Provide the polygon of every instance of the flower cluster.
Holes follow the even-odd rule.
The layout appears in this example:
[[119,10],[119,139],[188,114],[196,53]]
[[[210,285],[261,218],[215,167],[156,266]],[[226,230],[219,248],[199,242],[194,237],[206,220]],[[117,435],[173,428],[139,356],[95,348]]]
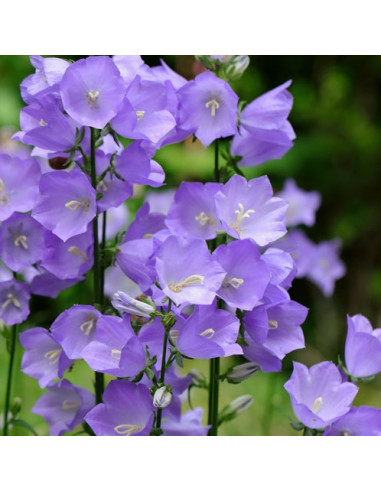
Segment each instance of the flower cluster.
[[[21,94],[27,106],[20,113],[20,130],[12,138],[32,147],[31,157],[0,154],[0,257],[0,318],[9,326],[20,324],[28,317],[30,294],[56,297],[62,290],[82,281],[92,268],[95,298],[84,305],[73,305],[59,315],[49,327],[33,327],[20,333],[20,343],[25,349],[21,369],[47,390],[32,409],[47,420],[52,435],[60,435],[83,423],[87,431],[99,435],[194,435],[217,434],[217,426],[249,406],[253,400],[245,395],[218,414],[219,358],[239,355],[250,361],[229,371],[225,378],[234,384],[258,371],[280,371],[284,355],[304,347],[303,325],[308,309],[290,298],[288,291],[295,276],[302,276],[294,249],[282,242],[288,227],[300,224],[312,225],[320,199],[315,192],[306,196],[291,183],[276,197],[267,175],[249,180],[233,171],[283,156],[292,146],[295,135],[288,119],[292,104],[290,81],[259,97],[243,108],[228,82],[208,69],[189,82],[162,63],[157,67],[148,67],[139,56],[94,56],[71,63],[59,58],[30,57],[36,71],[21,83]],[[134,184],[159,188],[165,181],[164,168],[153,159],[158,148],[181,141],[193,135],[206,146],[215,142],[215,182],[183,182],[174,193],[150,194],[127,228],[128,214],[125,203],[132,195]],[[203,424],[203,409],[195,408],[182,415],[181,404],[183,393],[195,384],[211,392],[208,425]],[[328,252],[318,245],[309,262],[320,265],[320,271],[309,273],[327,294],[332,290],[332,281],[342,275],[325,263]],[[81,358],[95,373],[95,395],[65,379],[71,366]],[[192,375],[183,376],[178,370],[184,359],[210,359],[213,374],[209,383]],[[245,58],[212,59],[207,62],[235,78],[247,64]],[[323,393],[312,406],[310,424],[321,399],[329,398]],[[354,395],[353,384],[347,383],[349,390],[346,406]],[[231,178],[222,180],[220,157],[225,158],[223,175]],[[333,423],[330,413],[323,422]],[[225,146],[223,154],[219,148],[220,140]]]

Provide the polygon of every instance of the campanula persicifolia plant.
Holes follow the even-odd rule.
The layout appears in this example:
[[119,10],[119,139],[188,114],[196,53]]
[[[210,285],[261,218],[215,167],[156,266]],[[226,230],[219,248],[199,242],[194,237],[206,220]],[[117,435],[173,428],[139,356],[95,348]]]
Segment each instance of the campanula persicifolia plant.
[[[20,115],[20,129],[13,138],[30,147],[30,156],[0,155],[0,314],[9,343],[10,361],[5,400],[3,432],[7,436],[10,426],[29,425],[17,419],[17,410],[11,400],[15,348],[19,341],[24,349],[21,370],[38,381],[46,391],[31,410],[47,420],[51,435],[61,435],[81,425],[85,434],[110,436],[167,435],[217,435],[219,426],[250,407],[253,399],[246,394],[220,409],[220,380],[236,384],[260,371],[281,371],[284,356],[305,346],[302,326],[309,309],[291,299],[288,291],[295,277],[307,276],[329,296],[345,269],[338,257],[338,240],[316,245],[298,228],[287,234],[287,227],[312,226],[321,200],[318,192],[304,192],[290,179],[276,196],[267,175],[247,180],[243,169],[280,158],[293,146],[295,134],[288,119],[293,103],[289,81],[245,104],[229,84],[242,75],[250,60],[247,56],[198,56],[205,69],[189,82],[164,64],[149,68],[139,56],[93,56],[75,61],[31,56],[35,72],[21,83],[21,94],[26,104]],[[368,345],[377,357],[379,337],[361,317],[350,318],[344,368],[327,361],[309,369],[298,363],[286,387],[299,422],[292,424],[308,433],[324,434],[378,432],[381,412],[367,407],[350,408],[358,387],[345,379],[369,376],[381,370],[381,365],[363,362]],[[176,190],[157,195],[151,190],[129,224],[126,203],[138,185],[156,189],[165,184],[165,164],[154,160],[157,149],[189,139],[214,148],[214,182],[182,182]],[[55,297],[62,291],[84,281],[89,276],[93,282],[93,294],[86,304],[74,304],[59,315],[50,326],[25,327],[31,295]],[[70,369],[81,359],[94,371],[94,393],[70,382]],[[209,393],[205,418],[201,407],[182,413],[182,396],[196,386]],[[184,375],[183,359],[209,359],[210,371],[208,378],[194,370]],[[219,358],[242,358],[222,375]],[[360,420],[375,420],[372,429]]]

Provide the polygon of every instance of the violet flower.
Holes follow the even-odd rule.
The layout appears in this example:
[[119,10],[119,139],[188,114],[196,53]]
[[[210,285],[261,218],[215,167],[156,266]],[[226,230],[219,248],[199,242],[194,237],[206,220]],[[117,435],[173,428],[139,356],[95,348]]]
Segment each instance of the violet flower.
[[97,436],[123,436],[148,435],[152,427],[154,410],[149,390],[144,384],[134,384],[127,381],[119,380],[113,380],[108,384],[103,395],[103,399],[104,403],[99,404],[84,417]]
[[368,319],[359,314],[352,317],[347,316],[348,330],[345,346],[345,359],[346,367],[351,376],[360,378],[372,376],[381,372],[381,328],[373,329]]
[[30,312],[29,306],[30,294],[28,286],[24,283],[12,279],[4,282],[0,282],[0,319],[7,325],[11,326],[20,323],[25,320],[26,320]]
[[359,389],[352,383],[342,381],[342,377],[338,368],[331,362],[324,362],[314,365],[309,369],[301,363],[294,362],[294,370],[291,377],[284,386],[286,390],[290,395],[292,406],[295,414],[300,421],[307,427],[314,429],[320,429],[325,427],[334,422],[344,415],[349,412],[353,400]]
[[285,184],[281,192],[277,195],[290,203],[286,213],[285,220],[286,226],[295,226],[303,224],[307,226],[313,226],[315,223],[315,214],[321,203],[321,194],[315,191],[307,192],[297,187],[296,182],[292,179],[288,179]]
[[381,409],[367,406],[361,406],[359,407],[352,407],[349,412],[339,419],[326,429],[323,435],[326,436],[381,436]]

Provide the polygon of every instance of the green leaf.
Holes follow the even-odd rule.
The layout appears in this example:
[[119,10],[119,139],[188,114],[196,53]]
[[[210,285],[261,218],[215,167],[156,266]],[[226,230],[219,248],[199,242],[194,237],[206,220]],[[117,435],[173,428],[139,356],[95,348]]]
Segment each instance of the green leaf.
[[14,426],[24,427],[25,428],[30,431],[33,435],[38,436],[38,434],[31,425],[26,422],[26,421],[19,419],[11,419],[8,423]]

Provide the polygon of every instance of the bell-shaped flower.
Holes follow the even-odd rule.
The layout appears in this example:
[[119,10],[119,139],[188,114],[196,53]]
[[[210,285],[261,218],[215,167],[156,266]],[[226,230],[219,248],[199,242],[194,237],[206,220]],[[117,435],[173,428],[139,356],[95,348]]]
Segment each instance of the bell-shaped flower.
[[287,231],[284,222],[285,214],[288,206],[287,202],[277,197],[273,197],[273,191],[268,177],[264,176],[247,181],[244,177],[235,174],[225,185],[223,191],[217,193],[215,197],[218,217],[221,221],[226,232],[233,237],[240,239],[251,238],[260,246],[265,246],[286,234]]
[[316,212],[320,205],[321,201],[321,195],[316,191],[307,192],[299,188],[293,179],[288,179],[285,184],[281,192],[277,195],[290,203],[286,213],[285,220],[286,226],[295,226],[300,225],[313,226],[315,223],[315,218]]
[[0,221],[3,221],[10,217],[15,211],[20,212],[27,212],[32,209],[36,201],[38,194],[38,184],[41,176],[40,167],[35,159],[21,159],[4,154],[0,154]]
[[113,380],[108,384],[103,395],[103,403],[99,404],[86,415],[85,419],[97,436],[146,436],[150,433],[153,421],[154,409],[150,392],[146,386],[142,384],[134,384],[124,380]]
[[78,425],[84,421],[84,417],[95,404],[95,400],[94,395],[87,390],[73,384],[66,380],[62,380],[57,383],[49,385],[49,391],[45,393],[39,398],[31,411],[42,416],[46,420],[50,427],[50,435],[55,436],[63,435],[67,431],[73,430]]
[[134,332],[129,322],[127,317],[122,318],[115,316],[102,315],[98,320],[95,340],[89,343],[81,352],[81,356],[94,371],[106,373],[118,377],[133,377],[144,370],[146,364],[145,353],[144,349]]
[[9,218],[3,222],[0,227],[0,255],[5,264],[15,272],[19,271],[22,267],[30,266],[42,259],[44,252],[44,228],[35,220],[29,215],[21,214],[16,212]]
[[381,409],[367,406],[361,406],[359,407],[352,407],[349,412],[337,420],[330,426],[326,429],[323,435],[326,436],[381,436]]
[[224,270],[209,252],[205,241],[198,239],[192,239],[188,241],[182,240],[175,236],[170,236],[163,243],[157,253],[156,258],[156,269],[161,287],[164,293],[177,304],[181,304],[185,302],[196,304],[211,304],[226,274]]
[[381,328],[373,329],[368,319],[359,314],[352,317],[347,316],[348,329],[345,347],[345,359],[346,367],[351,376],[360,378],[372,376],[381,372]]
[[24,283],[11,279],[11,280],[0,282],[0,319],[7,325],[11,326],[20,323],[26,319],[30,312],[29,306],[30,294],[28,286]]
[[234,135],[237,131],[236,120],[237,122],[237,109],[238,97],[231,88],[228,83],[214,75],[212,72],[207,71],[198,75],[194,80],[187,83],[178,92],[180,104],[180,128],[187,131],[194,133],[204,146],[207,146],[218,138]]
[[221,288],[217,291],[217,295],[225,301],[229,306],[249,311],[262,299],[266,288],[270,280],[270,274],[266,263],[262,261],[261,256],[255,244],[250,239],[238,240],[225,245],[218,246],[213,255],[227,273],[222,283]]
[[57,342],[52,334],[46,328],[36,327],[23,332],[19,334],[20,343],[26,350],[22,358],[21,369],[24,373],[34,378],[38,379],[41,388],[44,388],[56,378],[62,378],[64,371],[69,368],[73,361],[68,358],[63,351],[61,346]]
[[284,386],[286,390],[290,395],[292,406],[295,414],[300,421],[307,427],[314,429],[320,429],[327,426],[349,412],[352,402],[358,391],[357,386],[352,383],[347,382],[343,382],[341,373],[337,367],[331,362],[326,361],[315,365],[308,369],[306,366],[294,361],[294,369],[291,377]]
[[57,341],[62,347],[67,356],[71,359],[75,359],[82,358],[82,351],[89,343],[96,339],[96,331],[98,318],[102,315],[94,307],[87,305],[74,305],[59,315],[51,326],[51,331]]
[[77,61],[68,67],[60,83],[60,91],[64,109],[79,126],[87,126],[102,129],[117,113],[125,95],[125,87],[123,79],[118,69],[110,57],[106,56],[92,56]]
[[91,222],[95,215],[96,210],[95,191],[92,187],[87,176],[75,168],[70,172],[53,172],[47,173],[41,176],[40,185],[40,197],[31,215],[45,227],[50,230],[61,239],[65,241],[74,236],[86,232],[88,224]]
[[216,183],[208,183],[204,184],[197,182],[182,182],[175,194],[174,201],[168,212],[166,223],[169,229],[173,234],[184,237],[189,236],[204,239],[211,239],[216,237],[217,233],[217,229],[221,228],[217,215],[214,195],[219,191],[223,191],[223,185]]
[[176,338],[176,344],[179,351],[184,355],[188,357],[200,359],[208,359],[218,357],[224,357],[232,355],[242,354],[242,347],[236,343],[239,330],[239,320],[232,314],[227,311],[221,309],[217,309],[213,306],[196,306],[194,311],[190,317],[182,324],[176,324],[173,330],[178,330],[178,334]]
[[202,424],[203,410],[201,407],[197,407],[183,414],[178,421],[171,419],[167,419],[162,423],[163,435],[166,436],[206,436],[209,430],[210,426],[206,426]]

